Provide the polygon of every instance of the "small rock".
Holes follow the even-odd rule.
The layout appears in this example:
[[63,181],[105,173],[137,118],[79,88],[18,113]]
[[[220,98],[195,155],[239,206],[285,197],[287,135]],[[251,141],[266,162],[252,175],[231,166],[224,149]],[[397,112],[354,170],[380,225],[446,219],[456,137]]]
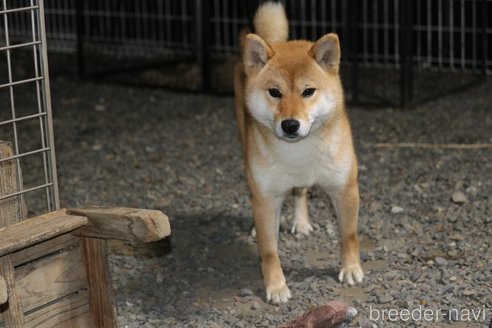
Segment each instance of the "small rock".
[[471,296],[475,294],[475,291],[474,290],[466,289],[465,289],[462,294],[464,295],[462,296]]
[[454,203],[459,204],[463,204],[468,202],[468,200],[466,196],[463,192],[459,191],[454,191],[451,197],[451,198]]
[[251,309],[256,310],[257,310],[261,309],[261,305],[259,303],[255,302],[253,302],[251,306]]
[[421,274],[421,272],[419,271],[412,271],[410,274],[409,279],[413,282],[414,282],[420,278]]
[[358,313],[357,309],[353,307],[349,307],[347,311],[347,319],[350,320],[354,318]]
[[105,111],[106,107],[105,105],[101,104],[96,104],[94,108],[95,108],[95,110],[100,112]]
[[172,198],[163,197],[158,199],[157,200],[155,204],[157,208],[163,208],[167,207],[171,204],[172,200]]
[[156,275],[155,279],[156,283],[161,284],[163,282],[164,278],[162,272],[158,272]]
[[381,208],[381,204],[378,202],[372,202],[369,209],[371,213],[374,213],[380,210]]
[[452,276],[448,278],[450,279],[449,280],[453,282],[457,280],[457,277],[456,276]]
[[445,207],[441,206],[434,206],[434,211],[435,209],[437,213],[440,214],[444,212],[445,211]]
[[378,296],[378,299],[379,303],[384,304],[384,303],[388,303],[394,300],[394,298],[390,295],[385,295],[381,296]]
[[398,206],[393,206],[391,209],[391,213],[394,214],[398,214],[403,212],[405,210],[402,207]]
[[371,321],[367,320],[363,320],[359,322],[359,327],[362,328],[371,328],[373,327],[373,323]]
[[458,251],[456,250],[451,250],[446,253],[452,258],[456,258],[458,255]]
[[409,308],[413,305],[412,304],[409,300],[403,300],[399,302],[398,301],[398,305],[403,308]]
[[240,290],[240,296],[243,297],[252,296],[254,294],[252,290],[245,288],[244,288]]
[[383,274],[383,278],[386,280],[394,280],[396,277],[397,276],[395,272],[389,271]]
[[450,239],[456,241],[460,241],[464,240],[464,237],[460,234],[455,234],[451,236],[450,235]]
[[361,251],[360,256],[361,261],[366,262],[369,258],[367,252]]
[[449,286],[445,286],[440,292],[442,296],[443,295],[453,291],[454,289],[454,287],[450,285],[447,285]]
[[448,261],[445,258],[441,257],[436,257],[435,259],[435,263],[438,265],[442,266],[446,266],[448,265]]

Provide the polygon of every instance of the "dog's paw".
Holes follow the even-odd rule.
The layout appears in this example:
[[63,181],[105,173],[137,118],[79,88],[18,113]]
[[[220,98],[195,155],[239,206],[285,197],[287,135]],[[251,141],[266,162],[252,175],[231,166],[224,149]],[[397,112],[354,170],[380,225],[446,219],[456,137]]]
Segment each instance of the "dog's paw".
[[355,265],[343,267],[342,268],[339,274],[339,281],[342,283],[346,283],[351,286],[355,284],[356,283],[361,283],[364,277],[364,273],[359,263]]
[[291,232],[294,234],[299,233],[307,236],[308,235],[314,230],[313,227],[308,220],[295,220],[292,226]]
[[280,286],[276,287],[267,287],[266,290],[266,298],[267,302],[269,302],[273,304],[277,304],[286,303],[291,297],[291,293],[286,283],[284,283]]

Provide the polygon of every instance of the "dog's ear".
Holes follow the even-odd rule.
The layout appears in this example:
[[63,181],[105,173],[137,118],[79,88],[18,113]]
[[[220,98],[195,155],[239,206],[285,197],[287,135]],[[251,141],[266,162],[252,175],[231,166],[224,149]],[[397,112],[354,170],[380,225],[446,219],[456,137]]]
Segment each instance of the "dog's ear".
[[338,73],[339,69],[340,61],[340,47],[338,35],[333,33],[329,33],[320,38],[316,42],[310,50],[310,54],[322,68],[330,72],[334,73]]
[[262,38],[255,34],[251,33],[246,35],[244,43],[243,58],[245,68],[263,68],[268,60],[274,55],[274,51]]

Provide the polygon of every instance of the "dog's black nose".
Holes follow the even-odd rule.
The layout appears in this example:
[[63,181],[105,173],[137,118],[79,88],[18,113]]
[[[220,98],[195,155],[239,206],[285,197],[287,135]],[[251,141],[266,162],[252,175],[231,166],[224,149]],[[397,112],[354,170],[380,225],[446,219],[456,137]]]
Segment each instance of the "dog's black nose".
[[283,131],[287,134],[291,135],[295,134],[298,130],[300,126],[300,122],[298,120],[292,119],[286,119],[281,122],[281,127]]

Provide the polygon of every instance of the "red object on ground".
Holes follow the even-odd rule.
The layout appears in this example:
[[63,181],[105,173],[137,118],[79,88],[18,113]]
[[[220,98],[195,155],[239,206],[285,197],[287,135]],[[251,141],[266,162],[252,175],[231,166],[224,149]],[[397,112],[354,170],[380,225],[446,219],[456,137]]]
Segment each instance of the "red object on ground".
[[326,304],[314,308],[308,311],[303,315],[294,319],[283,325],[279,328],[327,328],[334,327],[346,320],[350,316],[356,314],[356,309],[349,307],[346,303],[339,301],[331,301]]

